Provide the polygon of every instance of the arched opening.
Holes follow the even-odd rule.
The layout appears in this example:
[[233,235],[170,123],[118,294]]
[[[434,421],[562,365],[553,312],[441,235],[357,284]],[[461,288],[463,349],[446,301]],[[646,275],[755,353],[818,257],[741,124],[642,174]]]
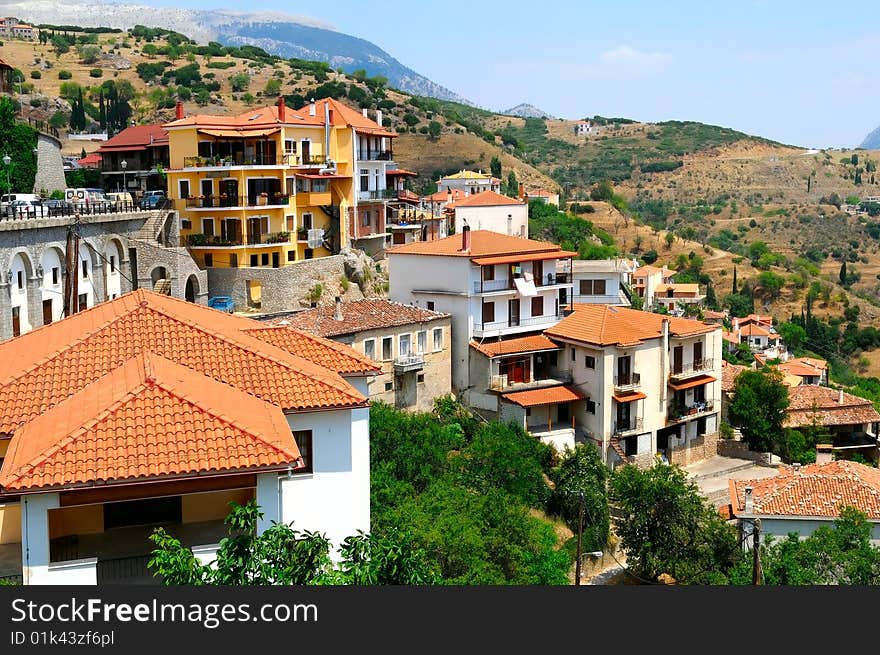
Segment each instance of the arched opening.
[[199,287],[198,280],[195,275],[191,275],[187,280],[185,288],[185,300],[192,303],[196,303],[196,298],[199,292]]
[[17,253],[12,259],[10,267],[11,276],[10,283],[10,303],[12,314],[11,320],[12,336],[17,336],[31,330],[32,326],[28,311],[28,280],[33,269],[29,258],[23,253]]
[[63,251],[57,247],[47,247],[42,254],[40,261],[43,272],[40,290],[42,307],[42,324],[45,325],[61,319],[63,315],[64,301],[63,295],[64,291],[64,276],[62,263],[64,256]]
[[156,266],[150,273],[153,291],[167,295],[171,294],[170,281],[166,268],[162,266]]

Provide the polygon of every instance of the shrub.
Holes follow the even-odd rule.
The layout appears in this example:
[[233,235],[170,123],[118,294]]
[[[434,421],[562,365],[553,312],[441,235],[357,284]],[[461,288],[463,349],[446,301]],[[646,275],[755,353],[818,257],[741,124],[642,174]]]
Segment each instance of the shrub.
[[246,73],[238,73],[230,76],[229,81],[233,92],[242,92],[247,90],[250,82],[250,76]]
[[31,79],[40,79],[41,77],[41,72],[38,70],[32,70],[31,69],[30,74]]
[[58,79],[61,80],[68,80],[72,78],[72,73],[69,71],[62,69],[58,71]]
[[90,77],[95,78],[99,78],[103,76],[103,70],[99,68],[94,68],[89,71],[89,73]]

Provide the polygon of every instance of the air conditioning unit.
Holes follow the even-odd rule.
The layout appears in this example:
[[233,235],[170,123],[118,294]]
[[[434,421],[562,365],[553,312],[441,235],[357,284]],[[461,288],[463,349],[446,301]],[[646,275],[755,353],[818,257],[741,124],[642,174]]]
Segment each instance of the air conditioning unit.
[[307,235],[308,247],[314,249],[322,246],[324,238],[324,230],[320,228],[315,229],[309,229]]

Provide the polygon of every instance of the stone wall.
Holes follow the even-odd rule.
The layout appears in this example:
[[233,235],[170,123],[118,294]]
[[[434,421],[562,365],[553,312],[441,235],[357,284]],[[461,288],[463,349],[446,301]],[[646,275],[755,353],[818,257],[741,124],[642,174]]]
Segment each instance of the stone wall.
[[[163,268],[165,273],[164,277],[171,280],[171,296],[187,299],[198,304],[207,305],[208,293],[208,279],[206,270],[200,270],[185,247],[168,248],[155,245],[147,241],[133,239],[129,241],[129,245],[137,250],[136,261],[138,287],[151,290],[154,288],[154,274],[159,275]],[[192,298],[187,298],[187,286],[189,282]]]
[[66,185],[61,154],[61,145],[55,138],[38,132],[37,145],[37,170],[35,178],[33,193],[38,194],[44,191],[49,194],[57,190],[64,191]]
[[670,448],[668,456],[671,464],[677,464],[681,466],[685,466],[708,458],[718,454],[718,447],[719,438],[718,433],[709,433],[689,440],[683,445]]
[[233,298],[236,311],[246,311],[248,307],[248,281],[258,281],[261,285],[261,300],[259,310],[263,312],[278,312],[296,310],[308,306],[306,297],[316,282],[324,280],[337,280],[344,275],[343,257],[338,255],[294,262],[280,268],[243,267],[235,268],[207,268],[207,281],[210,296],[229,296]]
[[749,450],[747,442],[739,440],[729,439],[719,439],[717,443],[717,454],[727,457],[739,458],[754,461],[760,465],[769,467],[772,463],[772,454],[752,451]]

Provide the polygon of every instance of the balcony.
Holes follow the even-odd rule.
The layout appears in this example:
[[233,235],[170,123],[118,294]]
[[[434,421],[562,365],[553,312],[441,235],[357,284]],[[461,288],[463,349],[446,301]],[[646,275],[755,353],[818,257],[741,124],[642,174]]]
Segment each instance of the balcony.
[[394,361],[393,366],[395,374],[401,374],[423,370],[424,366],[424,354],[410,354],[398,356]]
[[570,371],[555,370],[548,373],[547,377],[526,382],[510,382],[507,374],[493,375],[490,378],[489,390],[507,392],[528,390],[562,385],[571,383],[573,379]]
[[668,376],[673,379],[685,379],[709,372],[714,369],[714,359],[710,358],[706,358],[687,363],[679,367],[674,367]]
[[239,166],[284,166],[293,167],[300,166],[311,167],[322,166],[327,161],[323,155],[312,155],[305,157],[292,153],[286,153],[278,156],[260,155],[246,157],[242,154],[222,156],[198,156],[184,157],[183,168],[197,168],[201,167],[212,168],[217,168]]
[[291,243],[291,233],[284,231],[275,233],[248,235],[246,240],[248,245],[275,244],[282,244]]
[[186,209],[204,209],[256,207],[286,206],[290,203],[291,196],[287,194],[275,193],[266,195],[240,196],[201,196],[186,198],[183,202]]
[[640,374],[634,372],[624,375],[618,375],[614,377],[614,387],[616,391],[620,391],[636,389],[640,386]]
[[559,314],[508,320],[474,324],[474,336],[482,336],[488,332],[502,332],[509,329],[526,328],[538,328],[542,326],[549,326],[554,325],[565,317],[561,311]]
[[235,235],[231,237],[226,237],[198,233],[194,234],[189,234],[186,238],[188,247],[193,248],[235,247],[243,245],[243,243],[241,235]]
[[307,206],[322,206],[331,204],[331,194],[329,190],[325,192],[299,192],[296,197],[298,206],[304,207]]
[[360,191],[358,195],[359,200],[363,201],[392,199],[397,197],[397,191],[393,189],[383,189],[377,190]]
[[679,405],[672,403],[668,406],[667,415],[667,423],[675,423],[689,420],[715,412],[714,400],[704,401],[696,402],[688,406]]
[[378,151],[359,151],[357,154],[357,161],[393,161],[393,152],[390,150]]
[[639,417],[637,418],[633,417],[626,421],[618,421],[614,423],[613,430],[613,435],[621,435],[636,431],[642,430],[643,426],[643,418]]
[[474,293],[483,293],[507,290],[515,290],[513,282],[505,278],[501,279],[474,281]]

